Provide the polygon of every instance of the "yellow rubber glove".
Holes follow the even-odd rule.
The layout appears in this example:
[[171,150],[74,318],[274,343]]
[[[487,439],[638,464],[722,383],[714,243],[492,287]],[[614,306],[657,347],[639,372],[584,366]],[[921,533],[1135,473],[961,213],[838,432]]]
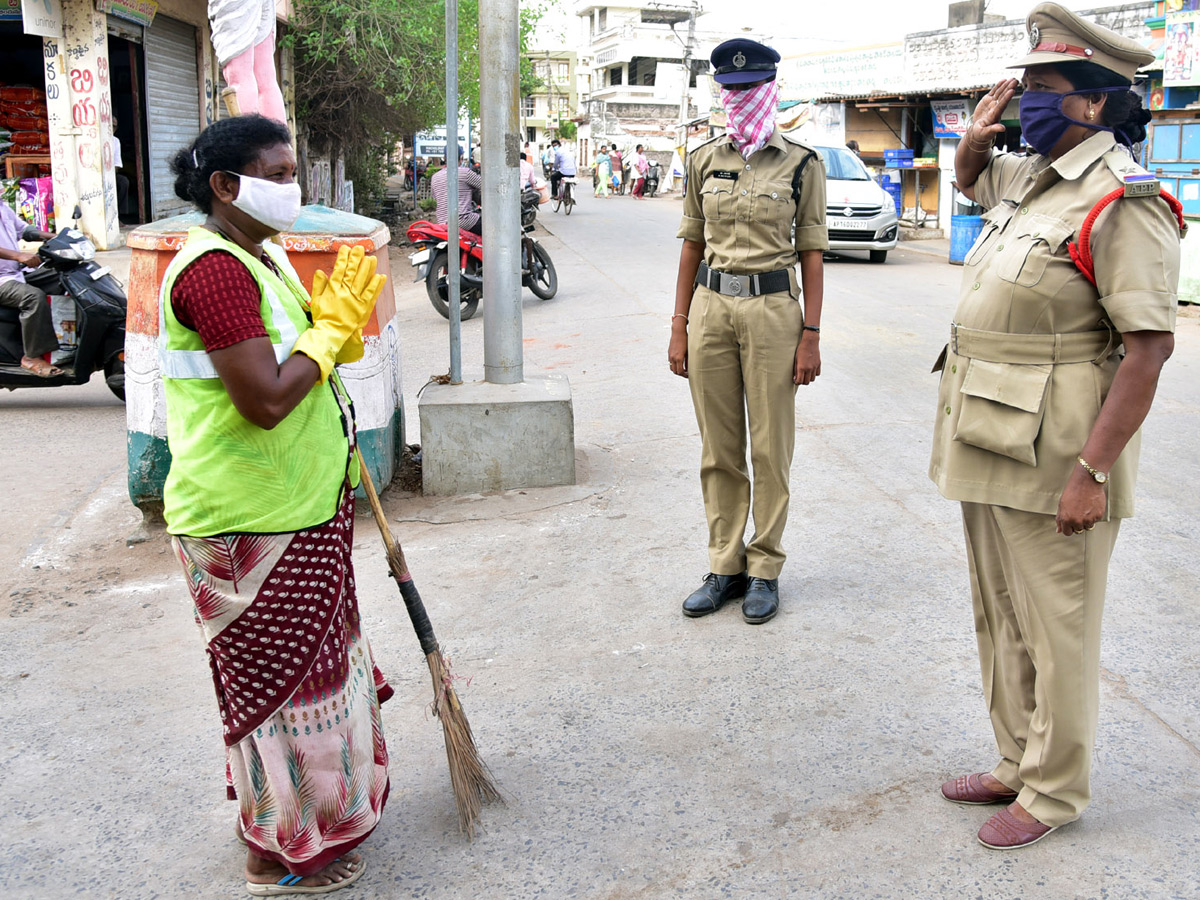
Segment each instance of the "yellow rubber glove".
[[[332,274],[327,277],[319,272],[320,278],[314,277],[314,289],[310,306],[314,326],[298,337],[294,350],[312,358],[320,368],[322,381],[327,380],[335,364],[340,361],[352,361],[355,340],[361,348],[361,329],[368,319],[386,278],[375,274],[378,260],[373,256],[367,256],[361,246],[351,248],[343,246],[339,251]],[[345,359],[338,359],[348,343],[352,344]]]
[[[352,332],[340,351],[336,354],[335,361],[338,365],[360,361],[365,353],[365,348],[362,336],[362,324],[356,331]],[[312,294],[313,300],[309,308],[319,307],[321,301],[315,299],[324,295],[329,278],[323,271],[318,270],[314,274]]]

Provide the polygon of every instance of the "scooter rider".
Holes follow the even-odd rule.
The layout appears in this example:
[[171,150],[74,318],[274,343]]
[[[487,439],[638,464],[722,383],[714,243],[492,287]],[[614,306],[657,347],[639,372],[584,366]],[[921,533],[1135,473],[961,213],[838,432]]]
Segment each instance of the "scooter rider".
[[0,203],[0,306],[20,310],[23,354],[20,364],[23,368],[41,377],[55,377],[63,372],[45,361],[43,355],[60,348],[54,329],[50,306],[44,291],[26,282],[22,268],[34,269],[41,264],[37,254],[20,251],[18,241],[48,241],[55,236],[25,224],[7,204]]
[[[482,236],[482,212],[475,204],[481,199],[482,189],[482,179],[479,173],[463,164],[464,149],[460,146],[458,150],[459,163],[458,168],[459,191],[458,196],[459,226],[461,230]],[[446,225],[449,219],[447,173],[446,165],[431,178],[431,192],[436,202],[436,220],[438,224]]]
[[554,149],[554,171],[551,176],[552,196],[559,197],[561,181],[563,177],[575,177],[577,174],[576,161],[570,149],[562,145],[558,139],[554,139],[551,144]]

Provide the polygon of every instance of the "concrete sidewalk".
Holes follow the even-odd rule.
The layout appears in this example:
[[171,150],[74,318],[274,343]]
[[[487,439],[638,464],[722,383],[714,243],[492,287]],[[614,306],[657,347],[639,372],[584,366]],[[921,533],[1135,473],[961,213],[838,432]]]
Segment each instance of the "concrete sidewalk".
[[[995,753],[981,695],[959,515],[925,478],[937,381],[928,370],[944,340],[962,272],[905,241],[883,266],[850,255],[827,261],[822,378],[798,395],[799,422],[780,616],[760,628],[744,624],[735,606],[702,620],[684,619],[678,606],[708,568],[698,476],[699,443],[686,382],[670,374],[666,360],[680,205],[669,200],[583,199],[570,219],[544,212],[561,287],[550,302],[523,293],[526,367],[568,374],[574,391],[578,485],[441,499],[389,490],[384,502],[447,654],[479,745],[509,801],[484,811],[482,834],[471,844],[458,835],[439,725],[429,717],[430,679],[369,517],[358,517],[354,559],[365,630],[397,693],[382,714],[391,755],[392,793],[382,824],[363,847],[369,870],[345,898],[434,898],[438,900],[798,898],[1188,898],[1200,896],[1200,665],[1197,660],[1200,506],[1188,465],[1200,438],[1200,319],[1181,315],[1178,342],[1145,433],[1138,517],[1126,523],[1112,568],[1093,803],[1082,820],[1019,854],[987,852],[974,839],[989,810],[951,806],[936,793],[944,778],[992,766]],[[39,531],[3,587],[0,724],[5,735],[0,819],[7,843],[0,892],[19,897],[245,897],[210,677],[181,576],[164,538],[129,549],[121,541],[138,519],[125,497],[123,471],[113,471],[59,518],[30,511]],[[418,389],[447,368],[446,329],[400,251],[391,258],[401,327],[409,441],[415,440]],[[482,377],[482,314],[463,324],[464,377]],[[42,479],[42,462],[19,458],[12,478]],[[82,455],[94,437],[65,434]]]

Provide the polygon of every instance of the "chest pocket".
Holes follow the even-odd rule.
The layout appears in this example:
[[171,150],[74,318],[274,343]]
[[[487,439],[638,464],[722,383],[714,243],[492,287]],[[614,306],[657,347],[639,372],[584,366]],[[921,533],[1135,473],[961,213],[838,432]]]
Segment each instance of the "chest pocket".
[[1013,207],[1003,201],[999,205],[987,211],[982,215],[983,225],[980,234],[964,259],[964,266],[973,266],[979,263],[991,247],[997,244],[996,237],[1008,222],[1015,211]]
[[734,191],[737,181],[717,178],[710,176],[705,182],[702,189],[702,208],[706,220],[724,219],[731,217],[734,213]]
[[1042,214],[1025,215],[1003,235],[1002,246],[997,247],[996,273],[1002,280],[1023,287],[1036,287],[1042,279],[1048,263],[1061,249],[1073,233],[1073,228],[1060,219]]

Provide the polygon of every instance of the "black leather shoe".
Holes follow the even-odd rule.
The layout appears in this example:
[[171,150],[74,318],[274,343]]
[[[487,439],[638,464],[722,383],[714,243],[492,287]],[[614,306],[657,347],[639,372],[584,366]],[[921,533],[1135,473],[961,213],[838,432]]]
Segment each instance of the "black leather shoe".
[[779,606],[778,589],[778,579],[767,579],[756,577],[750,577],[748,586],[742,606],[743,617],[746,622],[752,624],[761,624],[767,622],[776,615]]
[[746,591],[747,580],[746,572],[733,575],[718,575],[708,572],[701,586],[686,599],[683,605],[684,615],[691,617],[700,617],[717,611],[727,601],[742,597]]

